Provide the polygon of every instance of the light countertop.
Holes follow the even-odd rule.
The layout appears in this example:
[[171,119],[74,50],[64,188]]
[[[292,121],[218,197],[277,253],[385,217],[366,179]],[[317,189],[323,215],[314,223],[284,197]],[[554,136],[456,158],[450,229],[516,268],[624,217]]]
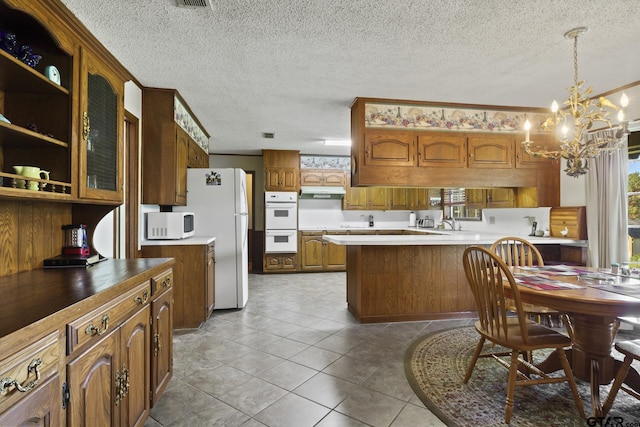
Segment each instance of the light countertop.
[[206,245],[215,241],[216,238],[212,236],[200,236],[196,235],[183,239],[157,240],[143,240],[140,242],[141,246],[167,246],[172,245],[176,246],[191,245]]
[[[465,231],[455,231],[436,229],[417,229],[425,233],[421,235],[387,235],[383,234],[369,235],[324,235],[323,239],[332,243],[349,246],[370,245],[445,245],[491,244],[499,238],[506,236],[504,234],[483,232]],[[517,236],[523,238],[535,244],[563,244],[575,246],[586,246],[588,241],[557,237]],[[412,230],[417,230],[414,228],[406,228]]]

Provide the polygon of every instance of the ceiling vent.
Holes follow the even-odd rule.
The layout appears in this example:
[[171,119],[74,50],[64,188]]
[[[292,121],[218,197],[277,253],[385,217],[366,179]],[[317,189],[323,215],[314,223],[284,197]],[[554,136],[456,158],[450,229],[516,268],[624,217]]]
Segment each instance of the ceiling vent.
[[178,7],[185,8],[211,8],[210,0],[176,0],[176,3]]
[[275,134],[273,133],[265,132],[262,134],[263,138],[269,139],[273,139],[275,136]]

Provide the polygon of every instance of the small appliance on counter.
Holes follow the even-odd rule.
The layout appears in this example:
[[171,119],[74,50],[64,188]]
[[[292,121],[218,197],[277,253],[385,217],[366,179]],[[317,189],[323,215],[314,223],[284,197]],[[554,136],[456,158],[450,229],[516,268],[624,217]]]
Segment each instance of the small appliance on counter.
[[79,224],[71,225],[64,225],[62,228],[65,234],[65,245],[62,249],[62,255],[73,255],[87,257],[91,254],[87,242],[86,224]]
[[164,240],[183,239],[195,235],[195,214],[192,212],[148,212],[146,219],[146,238],[150,240]]
[[62,226],[65,236],[65,245],[62,249],[62,254],[54,257],[48,258],[43,260],[43,268],[78,267],[87,267],[106,259],[97,253],[91,254],[87,239],[86,224],[72,224]]
[[417,221],[417,227],[420,228],[435,228],[435,223],[434,219],[430,219],[429,217],[424,217],[426,218],[422,218]]

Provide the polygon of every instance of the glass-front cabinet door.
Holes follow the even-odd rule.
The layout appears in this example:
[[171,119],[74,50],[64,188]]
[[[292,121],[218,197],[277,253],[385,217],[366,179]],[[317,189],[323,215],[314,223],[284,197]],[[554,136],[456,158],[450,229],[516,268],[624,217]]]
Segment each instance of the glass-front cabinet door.
[[122,169],[123,145],[123,125],[124,121],[123,104],[124,82],[104,64],[85,50],[82,50],[82,73],[81,108],[82,114],[80,126],[79,169],[79,198],[90,199],[119,204],[123,203],[123,173]]

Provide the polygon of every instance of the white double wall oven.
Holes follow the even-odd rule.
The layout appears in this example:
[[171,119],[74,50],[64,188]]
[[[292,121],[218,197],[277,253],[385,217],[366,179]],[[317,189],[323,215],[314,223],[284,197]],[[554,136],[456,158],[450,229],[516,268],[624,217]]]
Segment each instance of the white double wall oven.
[[265,253],[297,253],[297,227],[298,223],[297,194],[296,192],[265,192]]

